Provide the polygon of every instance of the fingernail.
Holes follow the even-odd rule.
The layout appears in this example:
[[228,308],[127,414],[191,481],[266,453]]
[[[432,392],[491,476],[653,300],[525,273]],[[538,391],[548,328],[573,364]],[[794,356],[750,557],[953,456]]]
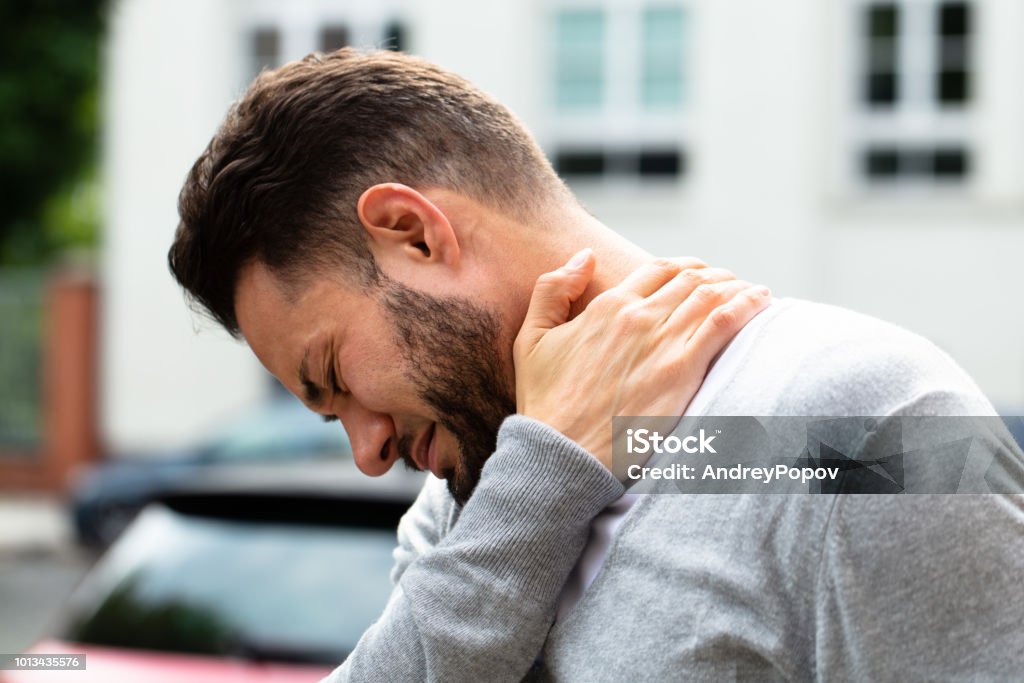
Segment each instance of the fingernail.
[[577,269],[581,267],[585,262],[589,253],[590,249],[586,248],[576,253],[573,257],[567,264],[567,268]]

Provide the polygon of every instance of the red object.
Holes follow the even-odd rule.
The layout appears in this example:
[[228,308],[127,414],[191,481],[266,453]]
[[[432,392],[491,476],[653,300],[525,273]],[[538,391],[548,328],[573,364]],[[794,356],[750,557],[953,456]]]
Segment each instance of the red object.
[[98,460],[100,451],[97,410],[98,380],[98,288],[94,277],[87,273],[67,271],[50,275],[45,296],[45,327],[41,347],[42,375],[39,379],[41,392],[42,443],[28,451],[5,453],[8,457],[0,458],[0,489],[66,491],[71,472],[81,465]]
[[332,667],[254,662],[234,659],[88,646],[54,640],[43,640],[25,654],[86,654],[86,669],[74,671],[44,671],[14,670],[0,671],[0,683],[138,683],[316,683],[331,672]]

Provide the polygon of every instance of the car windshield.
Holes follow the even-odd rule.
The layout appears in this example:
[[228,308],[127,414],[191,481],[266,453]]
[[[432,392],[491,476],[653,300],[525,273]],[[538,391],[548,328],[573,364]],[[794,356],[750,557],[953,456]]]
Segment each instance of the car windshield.
[[64,637],[71,641],[108,646],[286,661],[337,663],[347,655],[367,627],[381,614],[390,592],[389,572],[395,543],[393,530],[259,523],[184,515],[162,506],[151,506],[102,560],[78,590]]

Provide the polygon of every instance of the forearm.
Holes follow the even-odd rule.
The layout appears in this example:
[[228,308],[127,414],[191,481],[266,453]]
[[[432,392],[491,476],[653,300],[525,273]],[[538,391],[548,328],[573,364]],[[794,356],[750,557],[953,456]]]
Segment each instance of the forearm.
[[381,619],[365,634],[347,661],[326,680],[334,683],[349,681],[440,680],[447,681],[519,681],[538,655],[555,614],[559,593],[588,539],[590,522],[597,513],[622,494],[621,484],[587,452],[542,423],[514,416],[502,425],[496,451],[483,470],[480,482],[451,533],[407,568]]

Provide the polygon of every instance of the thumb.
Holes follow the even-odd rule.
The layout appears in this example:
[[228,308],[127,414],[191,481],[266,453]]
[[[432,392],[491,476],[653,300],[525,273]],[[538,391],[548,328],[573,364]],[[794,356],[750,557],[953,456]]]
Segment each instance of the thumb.
[[574,255],[571,260],[558,269],[544,274],[539,277],[533,291],[527,313],[519,335],[520,342],[525,344],[526,349],[532,348],[545,332],[567,321],[571,304],[579,298],[593,277],[596,261],[591,249],[587,248]]

